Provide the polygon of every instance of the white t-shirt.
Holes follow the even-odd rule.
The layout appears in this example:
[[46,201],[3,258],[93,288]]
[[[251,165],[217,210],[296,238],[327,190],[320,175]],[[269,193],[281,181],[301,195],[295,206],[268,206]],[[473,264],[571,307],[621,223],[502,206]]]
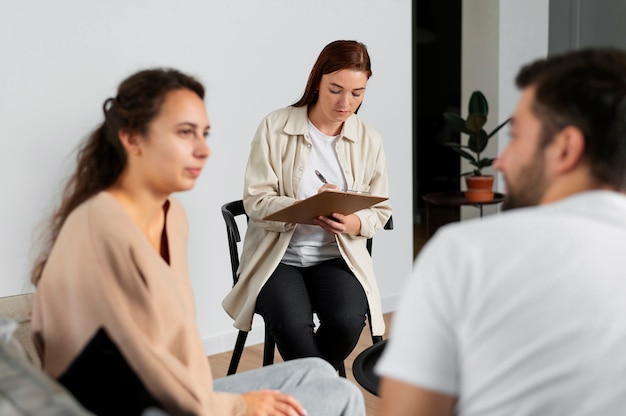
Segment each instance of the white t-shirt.
[[493,217],[453,224],[440,229],[420,254],[394,317],[389,343],[375,370],[381,375],[418,386],[458,397],[457,411],[459,415],[614,415],[626,413],[626,214],[626,197],[614,192],[592,190],[549,205],[512,211]]
[[[323,184],[314,171],[318,170],[324,177],[328,183],[337,185],[342,189],[346,189],[346,181],[341,168],[335,148],[336,143],[340,136],[327,136],[317,129],[309,119],[309,132],[312,143],[312,149],[304,169],[303,175],[298,190],[298,195],[301,200],[316,194]],[[308,267],[333,258],[337,258],[341,256],[334,236],[325,231],[317,225],[297,224],[282,262],[289,265],[304,267]]]

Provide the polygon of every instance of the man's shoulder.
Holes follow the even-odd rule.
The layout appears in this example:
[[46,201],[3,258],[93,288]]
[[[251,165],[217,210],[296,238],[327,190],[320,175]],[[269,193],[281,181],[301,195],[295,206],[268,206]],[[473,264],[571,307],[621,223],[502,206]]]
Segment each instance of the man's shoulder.
[[[595,191],[577,194],[549,204],[520,208],[502,212],[496,214],[449,224],[441,228],[437,232],[438,239],[448,242],[470,243],[476,247],[494,246],[506,249],[520,241],[529,238],[534,239],[537,245],[549,244],[552,237],[559,238],[559,233],[567,232],[570,236],[579,233],[588,233],[590,228],[601,232],[599,228],[593,225],[610,224],[614,227],[622,227],[626,232],[626,197],[616,192],[600,191]],[[582,224],[589,225],[583,229]]]
[[523,229],[525,223],[535,221],[539,215],[542,215],[536,207],[530,207],[503,212],[499,212],[494,214],[465,220],[458,222],[450,223],[445,225],[436,232],[439,234],[444,234],[448,236],[466,236],[474,239],[482,237],[487,237],[493,233],[498,233],[504,230],[510,230],[522,227]]

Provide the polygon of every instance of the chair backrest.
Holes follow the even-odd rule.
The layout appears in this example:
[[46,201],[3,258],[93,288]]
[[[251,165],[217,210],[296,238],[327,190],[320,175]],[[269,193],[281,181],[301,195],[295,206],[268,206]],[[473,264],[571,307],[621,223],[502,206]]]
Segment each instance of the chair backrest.
[[225,221],[229,246],[229,250],[233,283],[233,287],[237,283],[238,279],[237,271],[239,267],[239,253],[237,244],[241,242],[241,235],[236,220],[237,217],[245,214],[247,222],[248,217],[245,211],[242,200],[237,200],[224,204],[221,208],[222,214]]
[[[233,285],[237,283],[238,279],[237,271],[239,267],[239,253],[237,244],[241,242],[241,235],[236,220],[239,215],[246,215],[246,222],[249,219],[245,211],[242,200],[237,200],[224,204],[221,208],[222,214],[224,218],[226,226],[229,246],[229,251],[231,262],[231,268],[233,281]],[[384,226],[384,230],[393,230],[393,219],[391,215]],[[366,246],[369,253],[371,256],[372,250],[373,238],[368,238],[366,242]]]

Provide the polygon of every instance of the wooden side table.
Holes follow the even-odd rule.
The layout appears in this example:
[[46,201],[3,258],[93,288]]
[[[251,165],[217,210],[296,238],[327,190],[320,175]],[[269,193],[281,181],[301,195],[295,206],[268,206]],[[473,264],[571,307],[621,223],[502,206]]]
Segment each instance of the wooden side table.
[[493,205],[502,203],[504,200],[504,194],[498,193],[494,193],[494,197],[493,200],[482,202],[471,202],[466,200],[464,192],[460,191],[447,191],[447,192],[428,193],[422,197],[426,204],[426,233],[427,237],[431,237],[431,223],[430,214],[431,205],[434,206],[457,208],[461,206],[474,206],[479,208],[480,217],[483,218],[483,205]]

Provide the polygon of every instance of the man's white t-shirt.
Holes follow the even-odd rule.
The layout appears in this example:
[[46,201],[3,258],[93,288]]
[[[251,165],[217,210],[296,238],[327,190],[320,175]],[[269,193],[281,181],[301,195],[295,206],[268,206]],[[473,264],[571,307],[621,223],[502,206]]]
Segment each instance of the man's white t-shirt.
[[457,397],[458,415],[626,415],[626,196],[610,191],[593,191],[579,194],[549,205],[512,211],[496,216],[453,224],[440,229],[420,254],[393,319],[389,343],[376,369],[380,375]]

